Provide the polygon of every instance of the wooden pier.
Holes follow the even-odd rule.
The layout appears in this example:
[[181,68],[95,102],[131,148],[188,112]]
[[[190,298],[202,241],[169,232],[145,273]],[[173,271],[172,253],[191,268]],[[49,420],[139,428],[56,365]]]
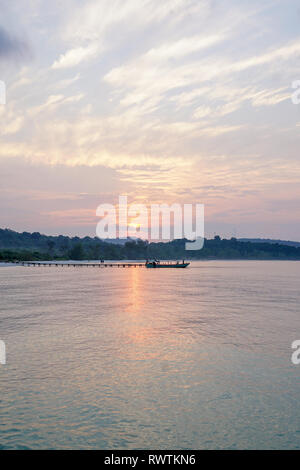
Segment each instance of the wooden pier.
[[115,267],[122,268],[141,267],[145,267],[145,263],[124,263],[120,262],[112,263],[114,262],[108,263],[107,262],[101,263],[78,263],[70,262],[72,263],[46,262],[37,262],[26,261],[20,262],[14,264],[21,266],[46,267],[87,267],[102,268]]

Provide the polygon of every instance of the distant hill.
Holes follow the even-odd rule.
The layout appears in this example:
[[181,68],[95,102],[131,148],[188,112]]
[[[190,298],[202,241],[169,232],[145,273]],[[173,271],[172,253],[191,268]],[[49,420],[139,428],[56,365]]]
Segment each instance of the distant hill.
[[259,243],[268,243],[275,244],[286,245],[296,247],[300,247],[300,242],[293,241],[289,241],[272,239],[251,238],[240,238],[237,240],[242,242]]
[[0,229],[0,260],[31,260],[68,259],[79,260],[84,259],[88,260],[107,259],[117,260],[128,259],[208,259],[225,259],[300,260],[300,247],[274,241],[270,242],[263,240],[256,241],[243,239],[242,241],[235,238],[227,239],[222,239],[218,236],[210,240],[206,240],[202,250],[194,251],[185,251],[186,239],[175,240],[168,242],[149,243],[148,241],[130,239],[121,244],[115,241],[111,242],[100,240],[96,237],[88,237],[48,236],[37,232],[31,233],[25,232],[21,233],[6,229]]

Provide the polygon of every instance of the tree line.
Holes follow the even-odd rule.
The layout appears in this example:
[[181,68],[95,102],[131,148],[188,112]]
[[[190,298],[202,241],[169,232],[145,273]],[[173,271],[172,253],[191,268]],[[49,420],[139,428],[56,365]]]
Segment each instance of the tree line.
[[185,244],[188,240],[183,239],[157,243],[140,240],[127,240],[124,244],[111,243],[100,240],[96,237],[85,237],[51,236],[43,235],[38,232],[30,233],[26,232],[20,233],[7,229],[0,229],[0,261],[57,260],[122,260],[127,259],[131,260],[162,259],[168,260],[177,259],[261,259],[283,259],[300,260],[300,248],[283,244],[239,241],[235,238],[227,239],[221,239],[218,235],[213,239],[206,239],[202,250],[194,251],[185,251]]

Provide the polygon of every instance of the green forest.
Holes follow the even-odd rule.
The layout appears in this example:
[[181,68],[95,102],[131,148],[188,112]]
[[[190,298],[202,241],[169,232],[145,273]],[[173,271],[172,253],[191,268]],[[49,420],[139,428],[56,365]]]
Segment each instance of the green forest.
[[185,239],[175,240],[165,243],[156,243],[139,240],[129,240],[122,244],[110,243],[97,238],[85,237],[51,236],[43,235],[38,232],[30,233],[26,232],[20,233],[7,229],[0,229],[0,261],[57,260],[131,260],[160,259],[164,260],[185,259],[249,259],[274,260],[278,259],[295,260],[300,260],[300,247],[277,243],[240,241],[235,238],[227,239],[221,239],[218,235],[213,239],[206,239],[202,251],[185,251]]

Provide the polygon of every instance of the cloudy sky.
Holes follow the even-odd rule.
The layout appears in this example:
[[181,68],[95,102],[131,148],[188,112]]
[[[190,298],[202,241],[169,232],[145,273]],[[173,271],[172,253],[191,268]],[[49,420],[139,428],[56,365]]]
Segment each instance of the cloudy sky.
[[206,212],[206,235],[267,237],[300,240],[300,163],[300,106],[292,103],[293,82],[300,79],[300,4],[295,0],[144,0],[5,0],[0,0],[0,78],[7,86],[6,105],[0,105],[0,226],[22,231],[39,231],[50,234],[95,235],[97,205],[106,202],[116,203],[120,194],[127,194],[130,202],[161,203],[204,203]]

